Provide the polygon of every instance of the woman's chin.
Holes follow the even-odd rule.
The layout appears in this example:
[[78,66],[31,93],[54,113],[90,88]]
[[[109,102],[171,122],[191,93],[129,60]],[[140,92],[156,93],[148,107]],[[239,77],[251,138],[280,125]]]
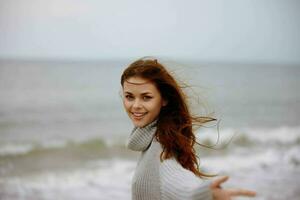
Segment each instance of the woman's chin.
[[133,121],[134,126],[142,128],[143,127],[147,124],[146,123],[139,121]]
[[146,119],[131,119],[134,125],[134,126],[142,128],[143,127],[147,125],[148,124],[149,124],[148,120]]

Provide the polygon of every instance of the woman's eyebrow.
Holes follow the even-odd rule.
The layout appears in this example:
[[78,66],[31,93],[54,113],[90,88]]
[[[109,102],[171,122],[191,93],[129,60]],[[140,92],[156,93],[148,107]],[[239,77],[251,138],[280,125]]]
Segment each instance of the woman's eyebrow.
[[128,91],[124,91],[124,93],[132,94],[132,93]]
[[151,92],[145,92],[141,93],[141,95],[145,95],[152,94]]

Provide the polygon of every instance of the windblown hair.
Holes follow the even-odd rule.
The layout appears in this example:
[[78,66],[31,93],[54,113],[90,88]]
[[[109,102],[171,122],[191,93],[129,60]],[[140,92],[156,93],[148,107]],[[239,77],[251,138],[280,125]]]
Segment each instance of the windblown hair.
[[128,66],[124,71],[121,77],[121,85],[123,86],[126,80],[132,77],[140,77],[148,80],[154,83],[163,98],[168,102],[167,105],[162,107],[159,116],[158,115],[157,130],[155,136],[162,146],[163,150],[160,156],[161,161],[173,157],[186,169],[189,170],[199,177],[206,177],[215,176],[206,174],[200,171],[196,153],[194,147],[195,143],[200,144],[196,142],[196,137],[193,132],[193,125],[197,124],[199,126],[205,123],[216,120],[215,118],[207,117],[192,116],[187,105],[187,97],[184,93],[183,90],[172,76],[166,69],[166,68],[155,59],[139,59]]

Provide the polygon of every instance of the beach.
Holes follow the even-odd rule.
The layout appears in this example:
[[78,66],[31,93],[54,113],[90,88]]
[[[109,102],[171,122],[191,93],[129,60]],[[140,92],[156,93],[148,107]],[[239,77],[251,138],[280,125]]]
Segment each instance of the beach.
[[[0,61],[0,200],[46,200],[55,199],[59,200],[130,199],[131,180],[139,154],[126,149],[125,143],[133,127],[122,107],[121,90],[119,78],[128,61],[78,62],[46,61]],[[196,147],[202,169],[208,172],[230,176],[229,181],[223,187],[243,187],[257,191],[258,196],[253,199],[265,200],[298,199],[300,195],[300,95],[298,91],[300,72],[299,66],[279,65],[231,64],[212,64],[190,63],[183,67],[174,67],[174,72],[192,85],[209,106],[208,111],[212,111],[220,121],[218,130],[216,124],[198,129],[196,133],[198,142],[213,145],[217,140],[219,131],[220,141],[217,147],[223,147],[232,139],[226,147],[220,150],[212,150],[202,147]],[[199,113],[203,109],[198,107],[195,111]]]

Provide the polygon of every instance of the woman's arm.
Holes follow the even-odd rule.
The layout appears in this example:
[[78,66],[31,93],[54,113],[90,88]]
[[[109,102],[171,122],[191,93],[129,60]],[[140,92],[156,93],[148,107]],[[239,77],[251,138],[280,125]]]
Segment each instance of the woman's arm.
[[193,200],[231,200],[232,197],[237,196],[243,196],[253,197],[257,194],[253,191],[242,189],[224,189],[220,185],[228,180],[228,176],[218,178],[213,181],[203,180],[196,176],[190,171],[185,169],[173,158],[162,161],[160,169],[160,174],[162,198],[163,199],[182,200],[180,199]]

